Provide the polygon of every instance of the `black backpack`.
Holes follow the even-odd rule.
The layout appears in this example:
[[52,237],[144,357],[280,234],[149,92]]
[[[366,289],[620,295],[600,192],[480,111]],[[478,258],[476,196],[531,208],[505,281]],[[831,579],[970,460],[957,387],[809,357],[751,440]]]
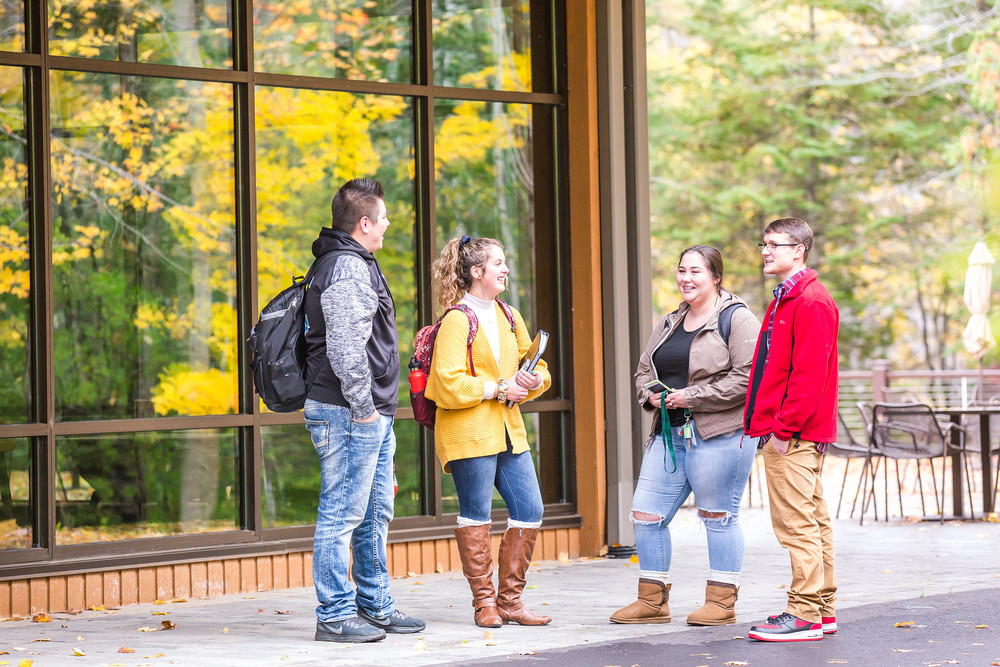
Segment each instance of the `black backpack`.
[[291,286],[283,290],[263,308],[248,340],[250,349],[254,386],[269,410],[276,412],[293,412],[303,408],[309,387],[306,376],[306,354],[304,298],[308,287],[321,261],[343,253],[330,252],[314,262],[305,277],[295,276]]

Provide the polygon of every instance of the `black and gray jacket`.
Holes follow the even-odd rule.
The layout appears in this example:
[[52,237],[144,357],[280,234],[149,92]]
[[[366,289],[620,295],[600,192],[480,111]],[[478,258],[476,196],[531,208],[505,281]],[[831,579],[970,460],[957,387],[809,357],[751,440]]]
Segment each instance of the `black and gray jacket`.
[[[374,257],[347,233],[330,228],[323,228],[312,246],[316,268],[305,297],[307,362],[308,398],[321,402],[350,408],[352,419],[365,419],[375,411],[388,416],[394,415],[397,407],[399,372],[398,340],[393,299],[386,281]],[[330,253],[335,253],[336,258],[326,257]]]

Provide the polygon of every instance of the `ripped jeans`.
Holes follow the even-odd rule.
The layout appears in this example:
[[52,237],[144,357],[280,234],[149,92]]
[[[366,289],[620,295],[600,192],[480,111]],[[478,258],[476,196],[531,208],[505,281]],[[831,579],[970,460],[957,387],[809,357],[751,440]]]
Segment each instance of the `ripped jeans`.
[[[756,453],[756,439],[744,439],[741,430],[702,441],[695,426],[692,444],[687,446],[679,428],[671,428],[677,467],[672,473],[673,465],[661,435],[655,435],[645,452],[632,503],[636,545],[641,570],[664,573],[670,572],[671,552],[670,521],[692,492],[706,528],[711,574],[708,578],[737,584],[743,561],[745,547],[743,531],[739,521],[739,508]],[[658,521],[639,520],[634,518],[635,511],[663,517]]]

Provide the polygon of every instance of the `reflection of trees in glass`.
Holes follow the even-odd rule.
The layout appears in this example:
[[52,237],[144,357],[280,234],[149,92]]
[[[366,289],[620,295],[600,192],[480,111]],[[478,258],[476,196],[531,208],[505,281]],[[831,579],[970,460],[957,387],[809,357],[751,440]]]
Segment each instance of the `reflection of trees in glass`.
[[408,0],[304,0],[296,3],[274,0],[254,4],[254,48],[256,68],[261,71],[365,80],[406,82],[410,80],[411,24],[412,3]]
[[0,50],[17,52],[23,50],[24,42],[24,4],[22,0],[0,0]]
[[137,62],[205,67],[231,67],[230,40],[230,3],[224,0],[164,0],[156,3],[145,0],[121,0],[117,2],[99,2],[95,0],[48,0],[50,54]]
[[30,470],[29,441],[25,439],[0,439],[0,550],[31,547],[32,543],[32,533],[30,512]]
[[466,233],[475,236],[496,238],[505,245],[513,289],[501,296],[521,311],[529,325],[532,321],[534,278],[534,184],[531,133],[531,109],[530,105],[438,100],[435,104],[435,167],[438,238],[441,244],[456,235]]
[[27,209],[25,204],[27,175],[25,160],[26,137],[23,108],[22,71],[17,68],[0,68],[0,375],[4,380],[0,385],[0,423],[25,422],[28,417],[30,382],[28,360],[29,266]]
[[529,0],[433,0],[434,77],[437,85],[525,91],[531,90],[530,6]]
[[[413,121],[409,98],[292,89],[258,87],[256,101],[258,288],[261,304],[289,284],[292,275],[303,275],[312,261],[311,246],[321,227],[330,225],[330,202],[339,185],[352,178],[368,174],[383,182],[390,225],[383,248],[375,254],[394,296],[402,359],[409,356],[416,327],[413,179]],[[302,467],[288,466],[283,454],[273,459],[267,442],[263,505],[269,523],[312,523],[318,490],[318,469],[314,480],[302,477]],[[416,458],[417,433],[397,423],[397,457]],[[419,492],[420,466],[406,466],[400,473],[400,499]],[[305,515],[288,506],[289,497],[312,496]],[[307,445],[308,465],[315,467],[315,459],[305,429],[294,439]],[[405,378],[401,376],[401,403],[406,404]],[[400,376],[408,371],[403,363]]]
[[52,80],[53,274],[57,411],[62,419],[113,418],[175,414],[224,414],[236,411],[236,350],[233,210],[232,89],[229,85],[91,74],[55,73]]
[[56,445],[56,476],[57,544],[69,544],[237,529],[237,511],[236,436],[231,429],[160,433],[132,433],[58,438]]

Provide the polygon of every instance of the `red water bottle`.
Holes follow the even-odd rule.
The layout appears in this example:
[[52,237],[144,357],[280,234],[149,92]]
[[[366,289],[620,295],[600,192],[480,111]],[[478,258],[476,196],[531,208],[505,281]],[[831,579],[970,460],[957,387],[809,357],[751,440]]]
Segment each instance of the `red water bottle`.
[[410,371],[408,377],[411,393],[417,393],[421,392],[425,389],[427,380],[425,372],[420,367],[419,361],[414,356],[408,364]]

